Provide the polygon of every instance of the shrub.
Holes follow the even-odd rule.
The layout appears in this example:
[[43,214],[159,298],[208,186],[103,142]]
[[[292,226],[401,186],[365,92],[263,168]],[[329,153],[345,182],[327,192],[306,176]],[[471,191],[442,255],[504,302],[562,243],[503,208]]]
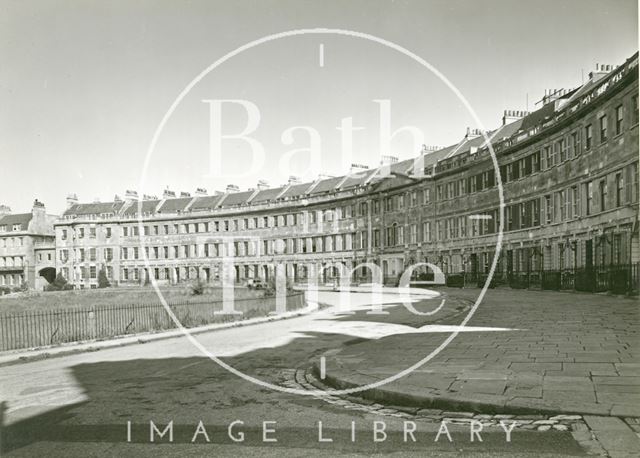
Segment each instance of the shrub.
[[[268,279],[265,285],[264,290],[264,297],[271,297],[276,295],[276,280],[273,276]],[[290,279],[286,279],[285,284],[285,291],[287,292],[293,290],[293,283]]]
[[460,274],[450,274],[446,275],[446,286],[453,287],[463,287],[464,285],[464,275]]
[[201,295],[203,294],[205,289],[205,285],[203,281],[199,279],[190,284],[189,290],[191,295]]
[[99,271],[98,280],[98,288],[106,288],[111,286],[111,285],[107,277],[105,268],[104,267]]
[[[477,286],[479,288],[483,288],[486,282],[487,276],[488,275],[482,275],[478,277]],[[496,288],[500,283],[500,281],[496,278],[495,274],[491,280],[490,285],[489,283],[489,288]]]
[[73,289],[73,286],[69,284],[65,277],[59,272],[54,280],[54,282],[46,286],[45,291],[55,291],[68,290]]

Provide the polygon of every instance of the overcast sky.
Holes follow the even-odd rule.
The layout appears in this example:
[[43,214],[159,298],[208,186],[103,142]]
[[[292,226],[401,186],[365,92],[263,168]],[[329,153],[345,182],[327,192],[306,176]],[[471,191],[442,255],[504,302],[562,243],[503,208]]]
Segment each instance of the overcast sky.
[[[335,28],[364,32],[395,43],[426,59],[460,90],[487,129],[499,126],[503,109],[533,109],[547,88],[577,87],[597,63],[620,64],[638,49],[637,6],[636,0],[547,0],[525,1],[504,0],[340,1],[14,1],[0,0],[0,199],[16,212],[28,211],[34,198],[44,201],[52,214],[64,211],[66,194],[76,193],[81,201],[107,200],[139,186],[145,155],[157,126],[175,99],[191,80],[220,57],[249,42],[274,33],[303,28]],[[379,162],[379,100],[390,100],[392,130],[409,124],[422,130],[427,145],[447,145],[461,140],[467,126],[478,127],[460,100],[433,73],[396,51],[360,38],[332,35],[302,35],[262,44],[235,56],[205,76],[186,96],[163,128],[145,178],[145,192],[160,195],[166,186],[176,191],[223,190],[229,182],[246,189],[262,178],[274,186],[285,183],[288,172],[311,179],[319,173],[340,174],[347,173],[338,126],[343,118],[351,117],[358,130],[353,132],[353,162],[375,165]],[[265,149],[265,158],[250,176],[236,176],[251,169],[252,155],[247,142],[224,140],[222,170],[212,169],[209,139],[210,111],[204,100],[241,99],[253,103],[260,112],[260,123],[250,136]],[[293,126],[309,126],[320,134],[321,162],[316,168],[300,153],[286,172],[277,163],[289,151],[309,147],[309,135],[299,129],[287,145],[281,134]],[[247,115],[240,106],[223,105],[223,134],[239,133],[246,126]],[[392,154],[404,159],[417,155],[410,135],[404,131],[392,140]],[[320,44],[325,51],[320,65]]]

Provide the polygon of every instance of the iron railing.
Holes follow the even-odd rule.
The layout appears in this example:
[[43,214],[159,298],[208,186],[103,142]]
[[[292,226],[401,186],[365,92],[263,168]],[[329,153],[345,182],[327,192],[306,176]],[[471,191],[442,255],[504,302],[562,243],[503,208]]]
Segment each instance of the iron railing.
[[[491,283],[491,287],[502,285],[516,289],[571,290],[587,292],[611,292],[615,294],[635,294],[640,290],[640,263],[622,265],[585,267],[566,269],[504,272],[500,271],[495,272]],[[483,286],[487,278],[487,273],[472,272],[446,273],[447,285],[454,286]],[[459,280],[462,275],[464,282]]]
[[[109,338],[147,332],[173,329],[177,327],[161,303],[150,303],[148,304],[114,305],[40,311],[30,311],[0,314],[0,351],[47,346],[65,343]],[[276,310],[276,297],[244,298],[234,300],[234,310],[243,312],[243,315],[215,314],[222,309],[222,301],[195,301],[171,303],[170,308],[183,326],[189,328],[212,323],[223,322],[265,315]],[[304,293],[290,293],[286,298],[286,307],[288,311],[301,308],[304,304]]]

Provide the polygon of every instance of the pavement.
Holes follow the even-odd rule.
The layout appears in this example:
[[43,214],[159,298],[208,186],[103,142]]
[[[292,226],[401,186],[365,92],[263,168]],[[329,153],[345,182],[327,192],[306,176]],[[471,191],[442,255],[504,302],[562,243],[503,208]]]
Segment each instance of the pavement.
[[[490,290],[467,326],[510,329],[502,332],[462,332],[431,361],[396,381],[359,393],[362,397],[386,404],[418,406],[489,413],[572,414],[640,418],[640,311],[638,299],[605,295],[519,290],[496,289]],[[415,364],[442,343],[448,335],[443,333],[402,333],[346,346],[326,359],[324,383],[337,388],[352,388],[378,382]],[[440,290],[446,296],[474,301],[480,290],[444,288]],[[461,323],[461,316],[443,321],[452,325]]]
[[[443,340],[467,313],[477,290],[442,289],[442,296],[412,303],[422,316],[400,305],[397,297],[385,297],[382,309],[370,307],[370,294],[354,294],[353,313],[331,311],[340,293],[320,292],[319,302],[330,306],[316,312],[281,320],[200,333],[196,340],[219,358],[241,372],[274,385],[303,392],[283,392],[245,380],[207,359],[184,337],[165,338],[141,344],[107,348],[3,367],[0,371],[0,452],[1,456],[211,456],[392,456],[574,456],[597,455],[614,458],[636,456],[640,446],[640,418],[590,414],[572,415],[533,413],[528,409],[499,413],[483,399],[484,412],[470,405],[491,383],[474,393],[463,392],[458,404],[446,400],[439,408],[433,405],[434,388],[420,388],[409,394],[402,383],[414,377],[435,382],[444,362],[457,367],[458,373],[441,373],[474,381],[487,380],[488,370],[470,365],[497,360],[491,345],[476,353],[472,347],[483,342],[496,342],[501,355],[517,343],[532,345],[525,337],[539,328],[545,335],[560,322],[542,303],[576,311],[573,326],[582,321],[590,308],[584,305],[599,298],[610,315],[618,318],[606,324],[593,322],[594,329],[576,329],[572,332],[597,341],[597,331],[609,331],[606,341],[621,344],[620,354],[637,349],[633,308],[627,316],[617,316],[635,302],[629,299],[568,294],[496,291],[451,346],[465,340],[472,343],[447,356],[446,351],[407,378],[368,392],[345,396],[315,391],[336,374],[336,362],[356,367],[353,383],[371,379],[369,367],[376,367],[379,379],[395,367],[404,368],[411,356],[418,359]],[[167,438],[149,443],[150,420],[163,427],[172,421],[176,439],[170,443]],[[532,307],[542,307],[540,323],[534,328],[521,303],[509,305],[511,299],[538,298]],[[228,426],[238,420],[247,440],[239,444],[227,437]],[[262,441],[264,422],[276,422],[278,443]],[[328,372],[322,381],[308,367],[324,358]],[[212,438],[210,443],[201,436],[193,443],[192,438],[201,420]],[[482,424],[482,441],[469,439],[471,424]],[[376,442],[374,429],[382,423],[386,428],[385,441]],[[452,440],[437,436],[444,422],[450,427]],[[503,422],[514,426],[512,440],[507,442]],[[407,440],[405,430],[416,425],[416,441]],[[322,422],[323,436],[334,442],[319,442],[318,422]],[[418,396],[415,406],[405,406],[408,395]],[[362,398],[359,394],[381,396],[378,402]],[[126,434],[128,421],[133,431],[130,443]],[[388,360],[393,349],[397,361]],[[467,377],[474,370],[476,378]],[[393,389],[396,397],[387,395]],[[477,378],[484,371],[485,379]]]
[[[594,449],[575,439],[567,428],[541,431],[516,427],[509,442],[503,428],[491,420],[481,432],[482,441],[470,439],[469,425],[452,419],[447,423],[451,438],[438,434],[442,427],[441,421],[428,415],[413,416],[369,402],[345,404],[326,395],[302,395],[282,392],[252,383],[228,371],[206,358],[184,337],[151,341],[145,344],[116,347],[3,367],[0,373],[0,455],[7,456],[87,457],[97,456],[425,456],[452,457],[466,455],[493,457],[582,456]],[[349,316],[323,311],[283,320],[198,334],[197,341],[240,372],[286,388],[293,378],[321,355],[361,340],[361,328],[355,323],[351,329],[343,324]],[[173,442],[166,437],[150,440],[150,420],[162,429],[172,420],[174,435]],[[452,318],[461,312],[461,304],[449,299],[437,314]],[[233,431],[244,434],[244,442],[236,443],[228,436],[228,427],[236,422]],[[265,421],[273,430],[278,442],[266,442],[263,438]],[[200,421],[204,423],[210,442],[202,434],[192,439]],[[386,319],[397,318],[408,323],[414,316],[389,314]],[[319,442],[319,422],[322,422],[322,435],[333,442]],[[403,432],[415,426],[415,441]],[[360,306],[367,306],[367,296],[359,296]],[[127,424],[131,424],[131,441],[127,437]],[[337,293],[320,293],[328,300]],[[381,316],[371,314],[370,319],[383,320]],[[385,434],[374,432],[376,428],[385,428]],[[438,306],[438,300],[424,308]]]

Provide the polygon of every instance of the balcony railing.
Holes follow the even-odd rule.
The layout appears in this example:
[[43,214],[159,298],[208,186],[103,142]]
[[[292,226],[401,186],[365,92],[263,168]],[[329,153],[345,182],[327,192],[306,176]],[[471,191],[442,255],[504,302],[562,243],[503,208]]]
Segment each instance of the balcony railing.
[[20,265],[22,266],[0,266],[0,273],[20,273],[24,271],[24,266]]

